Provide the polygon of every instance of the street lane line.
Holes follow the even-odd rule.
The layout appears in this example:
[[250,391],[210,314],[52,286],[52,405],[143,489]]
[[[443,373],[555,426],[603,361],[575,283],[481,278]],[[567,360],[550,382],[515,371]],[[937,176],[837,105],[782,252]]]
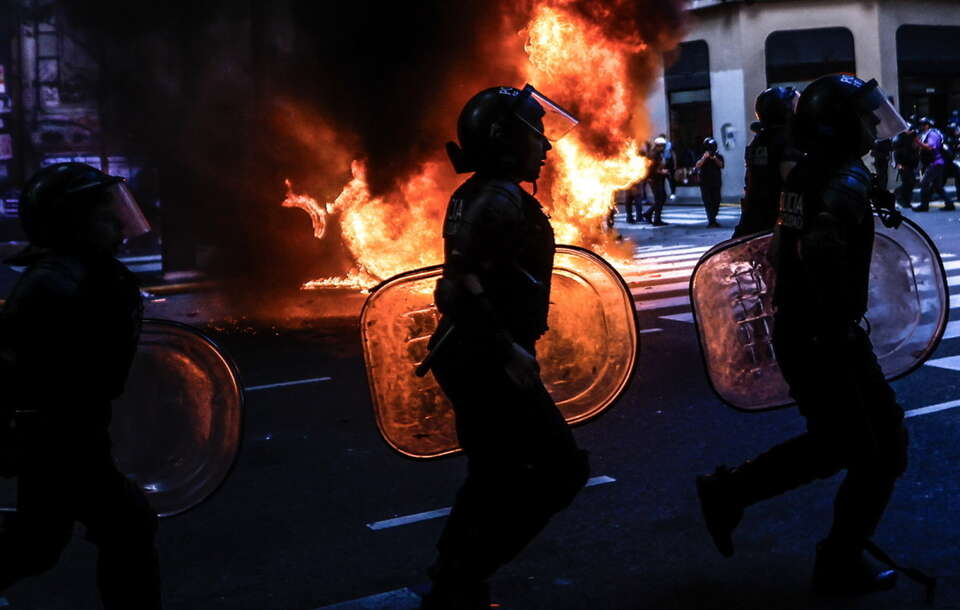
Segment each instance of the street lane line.
[[650,252],[635,251],[634,259],[662,258],[672,256],[681,256],[705,252],[713,246],[699,246],[697,247],[689,247],[665,251],[648,251]]
[[689,288],[689,282],[676,282],[667,284],[649,285],[645,286],[641,285],[631,285],[631,293],[636,297],[642,297],[646,295],[651,295],[661,293],[665,293],[687,291]]
[[692,273],[692,267],[674,271],[663,271],[649,270],[645,272],[632,272],[621,274],[624,279],[631,283],[643,281],[649,281],[669,279],[689,278]]
[[678,244],[674,245],[668,246],[659,245],[639,246],[635,248],[635,252],[651,252],[656,251],[663,252],[674,251],[680,249],[686,249],[696,247],[689,244]]
[[[418,522],[437,518],[449,515],[451,507],[443,508],[374,522],[367,524],[368,528],[374,531],[396,527]],[[617,480],[606,475],[590,478],[584,487],[591,487],[599,485],[612,483]]]
[[320,377],[318,378],[314,378],[291,381],[247,387],[244,391],[248,392],[255,391],[300,385],[322,382],[333,380],[331,377]]
[[687,306],[691,303],[689,295],[682,295],[684,296],[662,298],[636,302],[635,306],[637,311],[645,311],[661,309],[665,309],[683,306]]
[[943,369],[959,371],[960,369],[960,356],[949,356],[951,357],[937,358],[939,359],[928,360],[925,365]]
[[955,338],[960,336],[960,321],[952,321],[948,323],[943,336],[943,340]]
[[929,406],[906,411],[904,415],[907,418],[929,414],[960,407],[960,400],[954,400]]
[[690,323],[694,322],[693,312],[688,312],[686,313],[676,314],[663,316],[659,316],[660,319],[666,319],[679,322]]
[[658,265],[682,261],[686,262],[699,260],[702,256],[703,253],[690,253],[676,256],[648,257],[634,258],[635,263],[642,265]]
[[315,610],[417,610],[422,602],[422,598],[408,587],[396,590],[347,601],[321,607]]

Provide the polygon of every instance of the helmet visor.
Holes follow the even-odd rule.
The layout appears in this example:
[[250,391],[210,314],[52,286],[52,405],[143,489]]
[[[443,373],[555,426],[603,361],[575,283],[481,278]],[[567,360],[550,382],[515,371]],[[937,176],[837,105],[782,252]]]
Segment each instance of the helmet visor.
[[118,182],[107,187],[106,191],[113,210],[122,226],[122,234],[125,239],[131,239],[148,233],[151,229],[150,225],[135,198],[127,186],[125,182]]
[[[538,91],[531,85],[527,84],[521,93],[521,98],[518,102],[516,116],[522,121],[537,132],[551,141],[559,140],[580,122],[570,113]],[[529,110],[534,105],[526,102],[527,99],[535,102],[540,109],[540,113],[533,113]],[[533,116],[537,114],[541,116]]]
[[861,110],[865,112],[872,112],[877,132],[877,140],[889,139],[908,129],[909,125],[897,111],[883,90],[878,85],[876,80],[872,79],[863,86],[859,95]]
[[880,140],[891,138],[907,130],[910,126],[897,111],[889,100],[884,98],[883,102],[878,108],[873,111],[876,118],[879,122],[877,126],[877,139]]

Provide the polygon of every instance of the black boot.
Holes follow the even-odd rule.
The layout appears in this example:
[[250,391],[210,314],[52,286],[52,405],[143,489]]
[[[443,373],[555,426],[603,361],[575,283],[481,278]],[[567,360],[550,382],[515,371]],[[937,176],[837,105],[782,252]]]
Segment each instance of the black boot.
[[732,471],[725,466],[719,466],[713,474],[698,476],[696,480],[697,491],[705,523],[710,534],[719,552],[725,557],[731,557],[734,553],[732,534],[742,519],[744,506],[737,501],[733,492]]
[[874,561],[865,555],[862,545],[835,542],[828,538],[818,544],[813,577],[813,588],[816,593],[822,595],[857,595],[893,589],[897,582],[897,572]]

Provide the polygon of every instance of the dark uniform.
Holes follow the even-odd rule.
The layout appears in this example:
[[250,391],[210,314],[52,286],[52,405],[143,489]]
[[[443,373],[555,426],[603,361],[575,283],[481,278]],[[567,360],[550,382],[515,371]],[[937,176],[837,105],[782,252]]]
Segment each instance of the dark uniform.
[[920,163],[919,153],[917,149],[916,134],[912,131],[908,131],[896,136],[893,140],[893,148],[894,162],[897,166],[900,183],[896,190],[897,203],[904,208],[910,208],[912,204],[913,194],[917,181],[917,170]]
[[803,155],[788,142],[788,123],[792,115],[797,94],[794,89],[787,87],[773,87],[764,91],[758,96],[755,106],[759,121],[752,126],[757,134],[745,150],[745,194],[741,204],[741,216],[732,238],[772,230],[777,219],[780,197],[786,168],[800,160]]
[[740,221],[734,232],[734,237],[772,230],[777,218],[779,202],[783,181],[780,165],[787,155],[786,127],[762,129],[747,147],[745,154],[746,172],[746,182],[745,195],[741,205],[741,214]]
[[111,401],[121,395],[137,345],[142,315],[142,303],[136,277],[111,256],[49,255],[34,262],[22,276],[2,311],[3,348],[14,362],[5,387],[13,393],[9,405],[16,410],[18,509],[0,535],[0,591],[26,576],[39,574],[53,567],[71,537],[75,521],[86,525],[88,539],[98,547],[97,581],[105,609],[160,608],[159,568],[154,540],[158,519],[140,489],[117,470],[112,458],[108,428],[111,416]]
[[503,368],[513,341],[534,355],[536,341],[546,330],[555,243],[552,228],[538,201],[516,184],[476,174],[468,180],[452,195],[444,226],[445,248],[444,279],[456,287],[464,274],[476,274],[486,295],[479,298],[459,290],[437,297],[443,316],[434,340],[455,324],[453,339],[433,366],[434,375],[455,409],[459,443],[469,459],[468,474],[437,547],[441,555],[431,575],[437,580],[481,582],[520,552],[546,524],[551,515],[568,505],[589,477],[586,454],[578,448],[565,421],[542,383],[528,390],[517,388]]
[[798,149],[807,153],[785,180],[770,256],[776,272],[773,300],[776,308],[773,341],[777,362],[806,422],[806,432],[732,469],[721,467],[714,474],[697,478],[698,491],[707,526],[720,552],[728,556],[733,553],[732,534],[747,506],[818,479],[830,477],[842,470],[848,471],[835,498],[833,528],[818,547],[813,583],[818,592],[832,594],[864,593],[894,587],[897,573],[872,567],[864,555],[899,478],[907,466],[907,439],[902,410],[875,357],[869,337],[859,324],[867,309],[874,226],[870,195],[875,179],[860,160],[874,141],[891,137],[906,126],[875,81],[866,83],[850,75],[830,75],[813,82],[800,97],[794,122]]
[[960,196],[960,168],[957,164],[960,142],[960,134],[956,125],[950,124],[945,135],[944,144],[945,173],[944,180],[944,186],[949,180],[953,179],[955,190],[955,195]]
[[664,158],[664,150],[655,148],[651,153],[649,171],[646,182],[650,185],[653,197],[653,203],[649,209],[643,213],[643,217],[646,221],[655,225],[667,224],[662,221],[662,211],[667,198],[666,188],[667,174],[669,170],[666,160]]
[[[429,571],[433,584],[422,608],[488,608],[487,580],[497,568],[511,560],[541,531],[553,514],[567,506],[586,482],[589,472],[587,453],[579,449],[566,422],[539,377],[535,356],[536,341],[546,332],[555,246],[553,230],[538,201],[519,186],[520,181],[535,181],[550,144],[542,120],[546,108],[558,108],[528,85],[521,91],[506,87],[483,90],[468,102],[458,120],[458,138],[462,147],[449,143],[447,149],[458,173],[475,172],[451,197],[444,222],[445,253],[442,278],[438,282],[434,298],[442,317],[430,343],[433,374],[454,408],[459,443],[468,459],[468,473],[439,541],[437,560]],[[491,140],[489,134],[498,131],[506,135]]]
[[777,274],[774,300],[776,307],[774,345],[779,365],[808,424],[806,433],[776,447],[744,466],[750,503],[779,494],[817,478],[831,477],[843,468],[849,471],[836,498],[830,541],[858,549],[874,533],[896,481],[906,468],[906,432],[902,425],[903,411],[877,363],[869,338],[858,323],[867,310],[869,273],[874,234],[874,221],[868,197],[873,177],[859,161],[840,167],[819,166],[813,159],[799,163],[785,185],[781,214],[775,232],[773,259]]
[[695,164],[700,175],[700,185],[701,196],[708,222],[709,227],[718,227],[717,218],[721,201],[722,181],[722,169],[724,165],[724,156],[719,153],[716,141],[712,138],[705,138],[704,145],[709,155],[702,158]]

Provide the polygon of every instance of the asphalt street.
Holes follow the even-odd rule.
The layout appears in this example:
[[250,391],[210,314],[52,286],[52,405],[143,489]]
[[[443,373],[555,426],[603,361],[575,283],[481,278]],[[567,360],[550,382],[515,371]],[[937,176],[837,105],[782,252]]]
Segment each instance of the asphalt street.
[[[736,556],[726,560],[715,550],[702,524],[693,479],[722,463],[735,464],[802,430],[803,422],[793,408],[759,414],[742,414],[722,405],[707,386],[691,318],[686,282],[700,254],[729,236],[740,211],[735,205],[722,207],[720,229],[708,229],[701,207],[669,205],[664,217],[670,226],[627,225],[620,216],[614,228],[635,241],[635,269],[625,275],[636,298],[643,333],[638,373],[618,404],[602,417],[575,430],[576,438],[592,455],[592,483],[519,558],[496,574],[492,588],[500,609],[659,609],[742,610],[847,608],[904,610],[924,607],[922,588],[903,578],[895,591],[853,599],[822,599],[808,590],[815,546],[829,528],[833,495],[840,478],[825,480],[750,508],[735,536]],[[235,358],[248,391],[244,443],[236,469],[221,490],[204,505],[161,523],[160,540],[166,608],[177,610],[416,609],[443,517],[465,472],[462,456],[423,462],[400,457],[380,439],[373,418],[355,320],[348,315],[308,321],[293,328],[239,321],[209,323],[201,309],[191,319],[211,332]],[[960,443],[960,328],[954,323],[930,363],[895,385],[912,437],[909,472],[902,478],[875,541],[902,563],[934,573],[939,579],[936,608],[960,608]],[[78,535],[53,571],[17,585],[5,594],[8,605],[19,610],[84,610],[97,608],[94,580],[95,550]],[[936,203],[931,213],[912,215],[935,239],[946,261],[952,290],[960,292],[960,215],[940,211]]]

